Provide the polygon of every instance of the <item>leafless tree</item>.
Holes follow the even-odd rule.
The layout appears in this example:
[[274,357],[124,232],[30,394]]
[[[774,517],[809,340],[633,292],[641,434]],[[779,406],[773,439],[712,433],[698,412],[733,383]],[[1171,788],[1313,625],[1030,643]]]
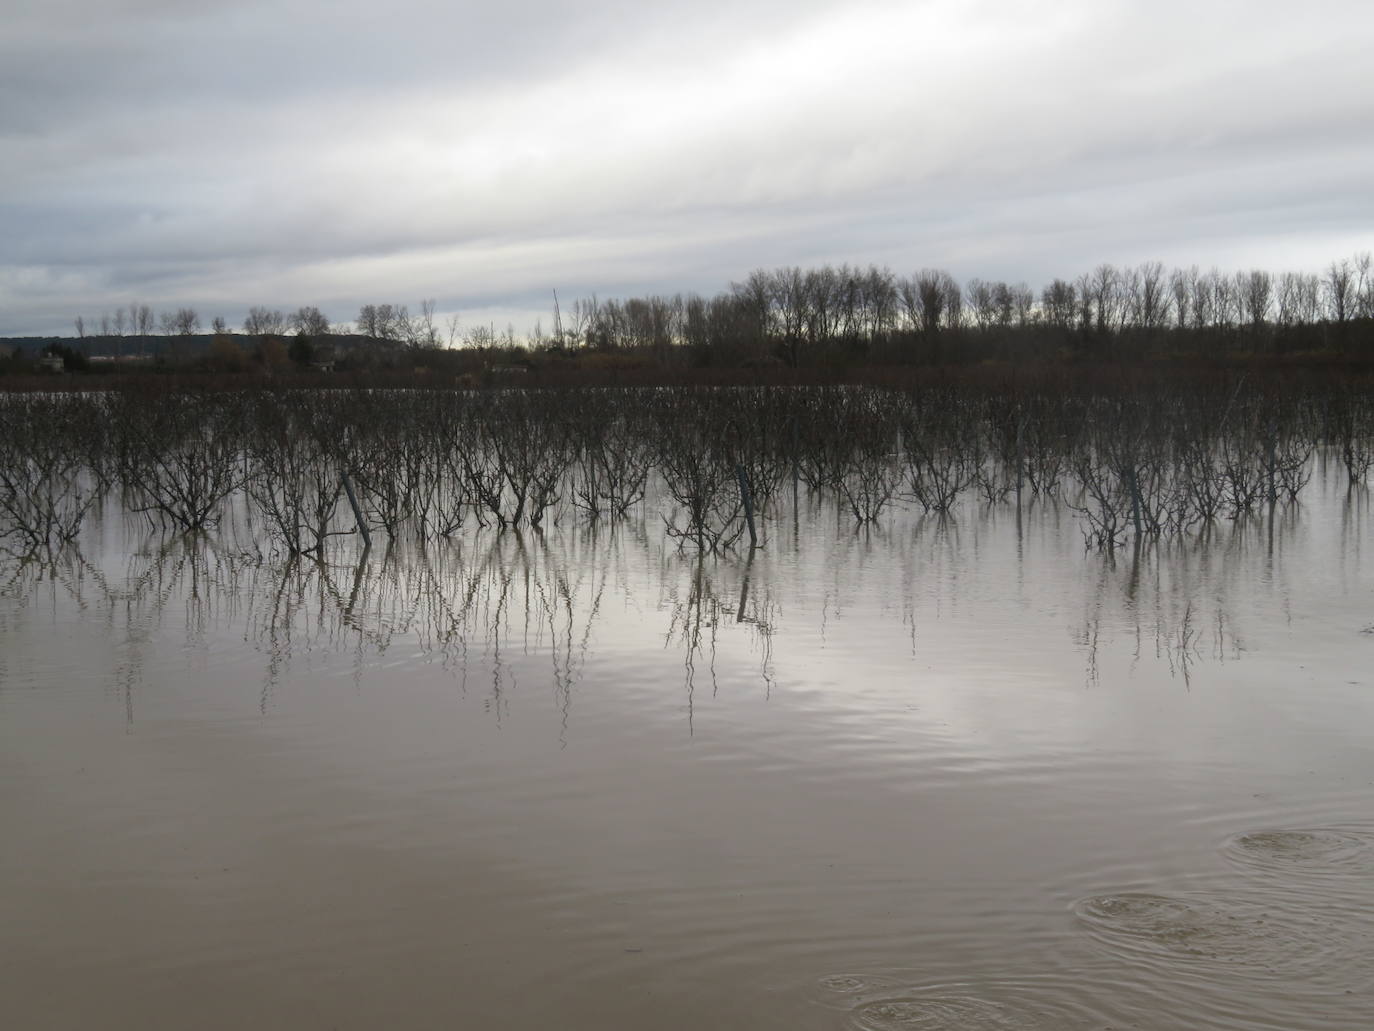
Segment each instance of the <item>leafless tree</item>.
[[287,323],[286,318],[280,310],[273,309],[262,306],[255,306],[250,308],[249,312],[244,322],[244,331],[247,335],[260,337],[271,336],[280,336],[284,334]]
[[1355,255],[1352,261],[1355,277],[1355,281],[1352,291],[1352,299],[1355,315],[1361,318],[1374,318],[1374,275],[1372,271],[1374,260],[1370,252],[1366,251]]
[[978,329],[987,330],[998,322],[998,299],[997,284],[974,278],[966,284],[967,296],[971,306],[975,323]]
[[154,405],[134,395],[117,397],[111,420],[119,437],[120,452],[124,457],[123,475],[132,491],[134,510],[162,517],[167,522],[183,530],[199,530],[214,523],[223,500],[241,486],[248,472],[242,461],[242,430],[247,407],[242,396],[225,394],[200,397],[164,396]]
[[1095,316],[1097,333],[1102,334],[1119,326],[1123,309],[1121,289],[1121,275],[1113,265],[1104,263],[1098,266],[1089,277],[1089,287]]
[[103,415],[95,401],[81,397],[37,395],[33,397],[9,397],[0,406],[0,542],[17,539],[25,552],[57,547],[74,539],[98,494],[98,478],[88,470],[93,458],[88,435],[102,425]]
[[1047,286],[1043,288],[1041,298],[1041,308],[1047,323],[1061,330],[1071,329],[1075,319],[1076,294],[1074,285],[1070,282],[1056,278]]
[[1173,312],[1177,329],[1182,330],[1188,327],[1192,314],[1192,306],[1196,291],[1195,283],[1198,277],[1197,265],[1187,269],[1174,269],[1169,275],[1169,289],[1173,302]]
[[1170,293],[1166,288],[1166,282],[1163,263],[1156,261],[1143,263],[1137,271],[1140,292],[1139,325],[1149,332],[1155,332],[1164,328],[1168,321],[1169,315]]
[[185,336],[193,335],[199,331],[200,325],[200,316],[194,308],[182,307],[175,312],[175,330],[178,335]]
[[1008,289],[1010,304],[1015,323],[1019,327],[1024,329],[1034,321],[1035,311],[1035,304],[1034,293],[1026,283],[1022,282],[1011,285]]
[[964,313],[965,309],[964,294],[959,285],[952,277],[946,277],[944,283],[946,298],[946,329],[959,329],[964,324]]
[[[768,271],[759,269],[750,273],[744,283],[731,283],[731,293],[739,304],[738,313],[744,316],[749,333],[765,345],[771,336],[770,313],[773,292]],[[717,315],[722,314],[718,308]]]
[[293,332],[308,337],[317,337],[327,335],[330,331],[329,321],[317,306],[302,306],[291,315],[289,321],[289,327]]
[[1300,306],[1301,274],[1289,271],[1279,274],[1276,290],[1276,320],[1279,325],[1285,327],[1297,324],[1301,321],[1299,316]]
[[1265,270],[1252,270],[1247,273],[1237,273],[1237,287],[1240,294],[1246,322],[1254,329],[1259,329],[1269,318],[1273,294],[1273,283],[1271,275]]
[[945,394],[930,394],[918,399],[914,399],[899,410],[902,429],[904,471],[908,496],[917,501],[925,511],[944,515],[950,511],[959,495],[974,482],[982,461],[981,436],[970,433],[960,416],[967,414],[954,396]]
[[265,394],[259,399],[249,437],[248,450],[255,474],[246,479],[247,491],[264,518],[269,532],[289,554],[320,553],[328,537],[353,531],[330,529],[343,492],[342,479],[331,439],[334,431],[327,414],[311,401]]
[[1349,260],[1332,261],[1325,272],[1322,280],[1328,316],[1339,325],[1343,325],[1349,316],[1353,297],[1354,271]]
[[357,321],[358,332],[375,340],[410,342],[417,337],[407,306],[401,305],[383,304],[377,305],[368,304],[361,307]]
[[438,347],[440,340],[438,331],[435,321],[435,309],[436,303],[434,299],[426,299],[421,301],[421,307],[412,336],[412,341],[416,346],[427,347]]

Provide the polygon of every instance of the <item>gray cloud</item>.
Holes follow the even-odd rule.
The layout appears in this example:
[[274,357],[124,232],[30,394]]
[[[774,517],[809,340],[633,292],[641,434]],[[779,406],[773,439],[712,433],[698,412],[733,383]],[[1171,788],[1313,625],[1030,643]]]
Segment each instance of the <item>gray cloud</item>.
[[1374,16],[1363,3],[1065,1],[1046,11],[1006,0],[882,3],[623,3],[460,5],[425,0],[208,4],[50,0],[15,14],[0,41],[0,334],[59,330],[135,299],[162,307],[189,304],[237,320],[250,304],[319,304],[340,319],[368,301],[438,298],[442,309],[484,313],[546,309],[552,288],[564,295],[719,289],[757,266],[848,261],[1040,281],[1114,260],[1307,267],[1374,244],[1374,109],[1363,68],[1374,37]]

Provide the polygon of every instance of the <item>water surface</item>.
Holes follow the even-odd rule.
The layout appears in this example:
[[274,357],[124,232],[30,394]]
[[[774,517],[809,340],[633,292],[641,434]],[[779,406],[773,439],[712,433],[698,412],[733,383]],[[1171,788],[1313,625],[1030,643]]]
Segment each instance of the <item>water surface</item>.
[[667,541],[651,499],[642,517],[598,528],[567,514],[541,533],[476,530],[447,543],[339,547],[322,563],[266,555],[245,511],[205,538],[174,537],[109,507],[56,563],[5,564],[0,625],[0,1023],[8,1027],[556,1027],[954,1029],[1354,1029],[1374,1026],[1374,760],[1371,756],[1374,571],[1364,561],[1368,501],[1318,476],[1298,505],[1191,540],[1105,555],[1090,551],[1066,506],[965,506],[944,522],[897,510],[879,527],[858,533],[834,505],[780,496],[759,551],[700,559]]

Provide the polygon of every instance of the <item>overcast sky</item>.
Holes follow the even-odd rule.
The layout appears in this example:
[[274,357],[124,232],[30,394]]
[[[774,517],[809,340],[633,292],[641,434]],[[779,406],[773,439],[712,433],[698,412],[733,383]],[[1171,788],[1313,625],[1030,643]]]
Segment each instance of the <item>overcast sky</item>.
[[904,275],[924,266],[1039,285],[1111,261],[1316,270],[1331,260],[1374,247],[1374,5],[1367,0],[1114,0],[835,2],[828,0],[508,1],[378,0],[6,0],[0,32],[0,335],[58,332],[135,301],[163,309],[186,305],[240,324],[249,305],[319,305],[333,321],[351,320],[362,303],[435,301],[468,324],[549,321],[554,288],[562,299],[721,290],[759,266],[877,263]]

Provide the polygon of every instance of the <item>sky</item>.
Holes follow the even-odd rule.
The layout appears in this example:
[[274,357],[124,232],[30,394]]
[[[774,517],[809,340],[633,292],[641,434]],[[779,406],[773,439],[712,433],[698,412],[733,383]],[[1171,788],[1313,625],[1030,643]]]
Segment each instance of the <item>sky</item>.
[[879,264],[905,276],[921,268],[1039,285],[1111,262],[1317,271],[1332,260],[1374,248],[1374,5],[1365,0],[1041,0],[905,0],[524,1],[374,0],[5,0],[0,45],[0,336],[64,333],[133,302],[164,310],[189,306],[238,326],[250,306],[319,306],[333,322],[352,320],[363,303],[434,304],[461,324],[551,328],[554,290],[565,309],[576,298],[721,291],[759,267]]

